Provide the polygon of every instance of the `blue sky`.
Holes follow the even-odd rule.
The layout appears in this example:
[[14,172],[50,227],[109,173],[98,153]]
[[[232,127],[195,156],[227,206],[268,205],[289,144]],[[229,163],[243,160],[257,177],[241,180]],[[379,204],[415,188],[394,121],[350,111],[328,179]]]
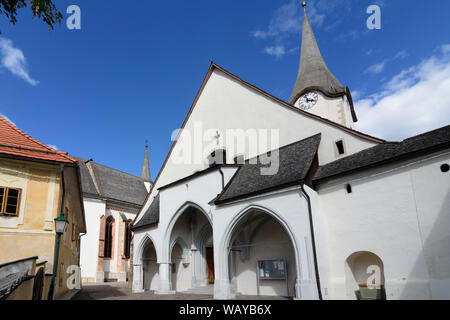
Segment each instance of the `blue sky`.
[[[297,75],[301,37],[302,12],[299,1],[288,0],[278,1],[261,0],[229,1],[202,0],[190,1],[133,1],[132,6],[124,7],[123,1],[56,0],[57,6],[67,18],[66,8],[73,3],[81,7],[81,30],[68,30],[64,23],[50,32],[42,21],[32,19],[28,9],[19,10],[19,22],[11,26],[4,17],[0,17],[0,111],[21,129],[44,143],[57,146],[61,150],[137,175],[141,171],[145,140],[149,140],[152,177],[155,178],[171,146],[171,132],[181,126],[212,60],[249,82],[282,99],[288,100]],[[391,140],[400,139],[450,123],[450,39],[449,0],[436,0],[431,3],[420,1],[311,0],[308,5],[308,12],[320,48],[329,68],[343,84],[349,86],[356,101],[356,110],[360,118],[358,129]],[[382,30],[368,30],[366,9],[371,3],[381,6]]]

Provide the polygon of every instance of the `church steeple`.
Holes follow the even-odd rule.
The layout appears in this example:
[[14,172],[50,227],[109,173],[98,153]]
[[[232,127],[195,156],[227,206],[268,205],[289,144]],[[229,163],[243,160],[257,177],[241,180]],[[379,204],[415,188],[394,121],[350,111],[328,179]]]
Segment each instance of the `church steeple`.
[[148,182],[152,183],[151,177],[149,164],[148,147],[148,143],[146,140],[146,147],[145,145],[146,150],[145,151],[145,155],[142,170],[141,174],[141,178],[146,182]]
[[306,11],[306,3],[304,0],[302,4],[304,9],[304,13],[300,62],[297,79],[289,101],[292,104],[296,104],[300,97],[310,91],[318,91],[329,98],[342,97],[346,96],[350,109],[350,117],[355,123],[357,119],[354,111],[352,98],[349,89],[341,84],[331,72],[328,68],[322,56],[308,18]]
[[304,8],[304,13],[301,50],[300,65],[297,79],[291,96],[290,103],[294,104],[301,95],[308,89],[318,89],[324,93],[324,94],[333,96],[346,93],[346,89],[334,76],[328,69],[319,49],[306,12],[306,1],[301,4]]

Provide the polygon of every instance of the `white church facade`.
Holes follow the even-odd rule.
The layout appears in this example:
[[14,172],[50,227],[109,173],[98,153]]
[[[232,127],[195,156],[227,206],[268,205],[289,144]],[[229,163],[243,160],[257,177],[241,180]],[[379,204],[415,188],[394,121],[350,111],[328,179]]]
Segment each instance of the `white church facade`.
[[83,283],[126,282],[131,278],[130,261],[132,255],[131,248],[132,235],[131,226],[152,184],[150,175],[148,153],[148,148],[146,148],[141,178],[108,167],[97,163],[93,159],[88,160],[77,158],[80,172],[83,201],[88,231],[81,239],[80,259],[81,277]]
[[160,294],[197,290],[212,291],[215,299],[230,299],[244,295],[286,296],[298,299],[450,299],[450,126],[399,142],[388,142],[354,130],[357,117],[349,89],[341,84],[328,69],[319,50],[305,11],[299,74],[289,103],[278,99],[213,63],[159,174],[133,223],[133,292],[152,290]]

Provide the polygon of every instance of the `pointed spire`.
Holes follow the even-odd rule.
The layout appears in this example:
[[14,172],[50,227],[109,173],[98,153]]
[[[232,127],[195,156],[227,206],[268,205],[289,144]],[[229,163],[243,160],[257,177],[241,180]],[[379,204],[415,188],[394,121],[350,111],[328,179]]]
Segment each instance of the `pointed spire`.
[[323,92],[324,94],[333,96],[338,95],[342,95],[346,93],[346,89],[334,76],[329,70],[321,54],[309,21],[306,12],[306,2],[303,2],[302,5],[304,9],[304,15],[300,64],[298,75],[290,100],[291,105],[295,103],[299,97],[309,89],[317,89]]
[[152,183],[151,177],[149,164],[148,147],[148,142],[146,139],[146,144],[145,149],[146,147],[144,160],[141,174],[141,177],[144,181]]

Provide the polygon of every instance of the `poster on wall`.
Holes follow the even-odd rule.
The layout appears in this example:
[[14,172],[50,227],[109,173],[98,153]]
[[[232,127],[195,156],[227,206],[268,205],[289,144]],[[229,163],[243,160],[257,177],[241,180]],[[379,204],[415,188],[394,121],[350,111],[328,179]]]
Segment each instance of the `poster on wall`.
[[260,279],[285,279],[287,275],[286,264],[284,260],[261,260],[263,261],[258,261],[258,274]]

